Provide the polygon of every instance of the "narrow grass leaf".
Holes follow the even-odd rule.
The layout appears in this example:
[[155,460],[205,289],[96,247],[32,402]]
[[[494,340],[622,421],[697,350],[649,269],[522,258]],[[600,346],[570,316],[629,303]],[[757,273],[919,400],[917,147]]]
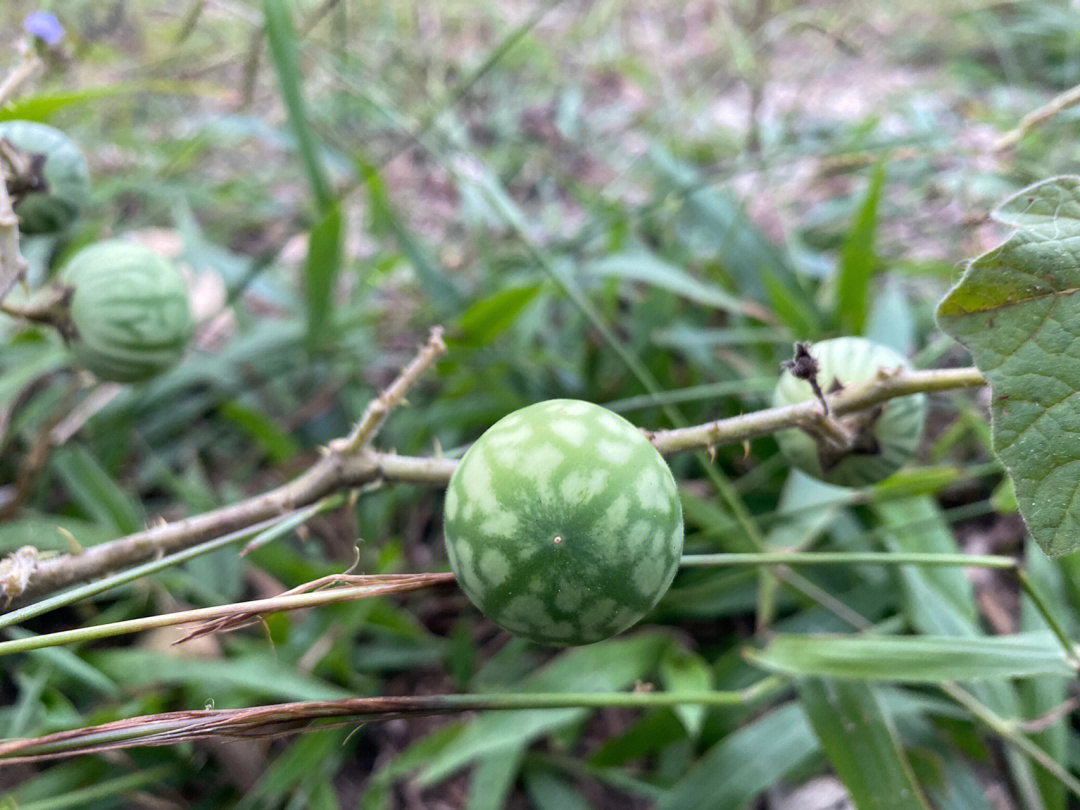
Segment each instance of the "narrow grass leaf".
[[518,777],[525,754],[525,746],[516,744],[487,755],[479,760],[471,775],[468,804],[465,810],[500,810],[504,807]]
[[530,284],[532,285],[505,287],[477,300],[460,316],[457,326],[462,339],[478,345],[488,345],[511,326],[534,299],[541,290],[542,284]]
[[[896,571],[901,583],[904,611],[912,627],[923,634],[979,638],[985,635],[976,610],[974,592],[971,582],[961,569],[903,566]],[[876,502],[873,506],[885,529],[881,536],[891,551],[955,553],[960,550],[942,510],[933,498],[921,496],[904,499]],[[971,691],[979,700],[1000,716],[1014,718],[1021,717],[1022,708],[1016,687],[1006,680],[984,680],[970,684]],[[1013,747],[1006,747],[1005,755],[1011,774],[1021,796],[1033,806],[1037,806],[1039,792],[1032,763]]]
[[790,773],[804,766],[818,751],[818,742],[799,704],[789,703],[758,718],[725,737],[704,754],[689,773],[678,781],[657,803],[656,810],[729,810],[742,807]]
[[[734,314],[747,314],[745,302],[717,286],[698,280],[684,270],[673,265],[643,248],[611,255],[588,263],[583,268],[585,273],[601,277],[613,277],[621,280],[637,282],[668,291],[689,301],[710,308]],[[755,306],[754,310],[760,318],[764,313]]]
[[[71,650],[58,647],[49,647],[28,652],[28,655],[50,665],[59,674],[65,675],[73,681],[103,694],[111,696],[117,696],[120,690],[116,682],[98,669],[85,661]],[[35,634],[18,627],[6,628],[5,635],[13,638],[25,638]]]
[[304,271],[307,308],[307,339],[309,348],[316,348],[332,323],[331,315],[334,308],[334,286],[339,273],[342,257],[342,214],[340,206],[335,203],[331,203],[326,206],[320,219],[310,231],[308,249]]
[[292,434],[262,411],[242,401],[232,400],[222,405],[219,412],[224,421],[234,425],[256,441],[266,453],[271,462],[278,463],[286,461],[298,454],[300,450],[300,444]]
[[693,237],[712,252],[739,292],[770,308],[796,334],[810,338],[817,336],[824,327],[824,320],[782,252],[770,242],[731,195],[712,188],[695,168],[678,160],[664,147],[655,144],[648,153],[662,182],[685,200],[687,223]]
[[[1047,723],[1043,728],[1030,735],[1031,739],[1059,763],[1067,760],[1069,740],[1069,713],[1059,711],[1068,697],[1070,679],[1046,676],[1031,679],[1018,684],[1017,690],[1023,709],[1024,716],[1029,718],[1052,717],[1054,712],[1060,712],[1057,719]],[[1067,609],[1068,604],[1061,569],[1034,544],[1027,544],[1025,567],[1032,582],[1059,610],[1058,621],[1063,623],[1070,634],[1075,638],[1076,630],[1075,614]],[[1065,786],[1052,775],[1041,769],[1036,769],[1034,776],[1040,790],[1046,810],[1065,810],[1067,798]],[[1049,629],[1045,620],[1034,607],[1030,599],[1025,596],[1021,611],[1021,627],[1028,631]]]
[[[672,644],[665,652],[660,662],[659,673],[661,682],[667,692],[698,692],[710,690],[713,685],[712,671],[707,662],[698,655],[679,645]],[[687,704],[675,707],[675,712],[690,735],[695,737],[699,734],[705,717],[706,707],[699,705]]]
[[213,697],[213,690],[232,688],[245,690],[248,694],[291,700],[336,700],[353,696],[350,691],[313,677],[300,674],[286,664],[252,653],[240,660],[202,660],[133,649],[97,652],[89,656],[91,662],[108,675],[130,686],[178,684],[205,690],[207,698]]
[[54,453],[51,464],[75,501],[101,524],[110,527],[117,536],[136,532],[143,527],[143,508],[126,490],[113,480],[109,474],[85,448],[74,444],[59,449]]
[[432,300],[436,314],[440,320],[445,320],[458,311],[467,299],[450,280],[431,247],[409,228],[393,205],[382,178],[377,169],[363,160],[357,160],[357,170],[367,186],[370,219],[372,229],[375,234],[389,233],[396,240],[398,248],[409,262],[424,291]]
[[[343,742],[348,732],[343,730],[321,730],[303,736],[291,743],[286,750],[267,764],[257,785],[246,792],[242,800],[235,805],[236,810],[248,810],[270,806],[278,806],[278,802],[306,785],[310,791],[315,783],[331,780],[346,752]],[[309,802],[305,802],[304,807],[313,807]]]
[[885,175],[885,163],[879,162],[875,167],[865,194],[862,199],[841,250],[836,305],[836,319],[843,333],[858,335],[863,333],[870,308],[870,284],[877,262],[874,247],[874,238],[878,217],[878,211]]
[[277,76],[283,101],[288,112],[290,126],[296,138],[302,161],[316,201],[318,211],[325,216],[333,201],[331,188],[319,156],[317,143],[308,121],[306,107],[301,87],[302,78],[297,55],[297,38],[287,0],[264,0],[263,6],[267,37],[274,69]]
[[1072,673],[1054,636],[1047,631],[995,637],[973,638],[938,636],[864,636],[777,635],[763,649],[746,651],[750,661],[764,668],[786,674],[883,681],[932,683],[949,680],[971,681],[1045,675],[1068,676]]
[[552,769],[540,766],[526,768],[523,774],[523,781],[526,793],[535,810],[589,810],[592,806],[568,780]]
[[160,785],[163,780],[180,772],[180,764],[167,764],[154,767],[141,768],[131,773],[109,778],[104,778],[91,785],[66,791],[62,794],[48,798],[17,804],[18,810],[82,810],[93,803],[110,800],[122,800],[137,791]]
[[[518,692],[594,692],[623,689],[643,677],[655,667],[663,646],[663,638],[653,635],[640,635],[631,638],[605,642],[564,652],[542,670],[531,676],[518,686]],[[428,785],[441,781],[480,757],[512,745],[524,745],[552,730],[566,726],[587,716],[590,710],[582,707],[557,710],[540,711],[530,710],[490,713],[483,715],[471,724],[455,746],[432,758],[419,778],[421,784]]]
[[797,681],[799,698],[821,745],[834,770],[848,789],[857,810],[930,810],[915,779],[891,720],[869,685],[862,682],[810,678]]

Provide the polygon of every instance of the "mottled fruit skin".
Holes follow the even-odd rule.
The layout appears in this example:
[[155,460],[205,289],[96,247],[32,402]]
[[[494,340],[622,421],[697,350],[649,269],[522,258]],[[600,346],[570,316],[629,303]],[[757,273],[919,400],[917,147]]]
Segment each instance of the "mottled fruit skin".
[[0,123],[0,136],[25,152],[46,155],[42,174],[47,186],[45,190],[28,192],[15,206],[21,232],[30,235],[56,233],[64,230],[74,222],[89,196],[89,175],[86,161],[78,147],[61,131],[47,125],[31,121],[13,120]]
[[109,240],[92,245],[76,253],[64,268],[60,281],[73,289],[70,314],[75,333],[69,345],[80,364],[103,380],[119,382],[139,382],[147,380],[173,365],[182,357],[192,333],[193,325],[186,284],[174,265],[151,249],[120,240]]
[[[811,476],[835,485],[855,488],[873,484],[886,478],[914,457],[920,441],[925,420],[926,398],[923,393],[889,400],[882,405],[878,416],[874,411],[857,413],[843,419],[846,424],[858,424],[855,420],[863,420],[864,429],[857,450],[837,459],[822,451],[815,439],[800,429],[785,430],[776,434],[780,449],[791,464]],[[890,348],[860,337],[843,337],[817,342],[810,350],[820,367],[818,382],[824,392],[856,386],[873,378],[880,369],[910,368],[905,358]],[[778,408],[816,398],[810,384],[785,371],[778,382],[772,404]]]
[[444,519],[446,545],[451,566],[466,595],[486,616],[509,631],[543,644],[562,646],[594,643],[624,630],[642,618],[667,591],[679,565],[683,542],[682,512],[674,478],[660,454],[637,428],[621,417],[597,405],[577,400],[551,400],[516,410],[489,428],[465,454],[447,488]]

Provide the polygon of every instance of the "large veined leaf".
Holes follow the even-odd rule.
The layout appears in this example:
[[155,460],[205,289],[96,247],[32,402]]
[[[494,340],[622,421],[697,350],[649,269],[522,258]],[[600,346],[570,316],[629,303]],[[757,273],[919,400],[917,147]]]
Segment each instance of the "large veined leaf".
[[1058,177],[1031,186],[1002,202],[993,217],[1018,229],[1005,243],[972,261],[959,282],[938,305],[940,327],[971,350],[976,364],[991,384],[994,446],[1014,481],[1018,504],[1032,537],[1049,556],[1059,556],[1080,548],[1080,380],[1080,177]]

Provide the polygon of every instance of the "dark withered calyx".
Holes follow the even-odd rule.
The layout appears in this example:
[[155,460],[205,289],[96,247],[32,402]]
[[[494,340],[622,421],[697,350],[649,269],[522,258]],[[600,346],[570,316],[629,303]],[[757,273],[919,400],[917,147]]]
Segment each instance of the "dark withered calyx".
[[0,161],[3,165],[6,188],[13,204],[17,204],[27,195],[33,193],[47,193],[50,188],[44,176],[44,169],[47,158],[46,154],[27,151],[19,148],[6,139],[0,137]]
[[[828,404],[818,382],[817,377],[820,371],[820,365],[811,352],[811,342],[795,342],[793,349],[794,354],[792,359],[781,363],[782,367],[790,371],[796,378],[807,381],[812,388],[817,398],[821,402],[824,414],[828,416],[830,412]],[[834,385],[842,387],[838,380],[834,379]]]
[[[881,454],[881,447],[876,435],[876,425],[884,410],[882,405],[841,418],[833,418],[849,439],[843,447],[823,436],[810,432],[815,441],[818,456],[823,472],[828,473],[850,455],[872,456]],[[795,342],[793,358],[782,363],[782,367],[790,371],[792,375],[809,383],[821,404],[825,417],[831,417],[830,408],[818,379],[822,367],[811,351],[812,344],[805,342]],[[844,390],[844,384],[834,375],[827,385],[827,394],[834,394]]]

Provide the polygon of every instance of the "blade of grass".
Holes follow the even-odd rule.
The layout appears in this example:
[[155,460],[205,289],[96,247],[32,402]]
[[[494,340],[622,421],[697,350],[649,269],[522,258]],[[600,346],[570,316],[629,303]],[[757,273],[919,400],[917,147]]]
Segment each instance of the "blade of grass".
[[897,682],[932,683],[948,680],[971,681],[1049,675],[1068,677],[1076,673],[1065,660],[1055,637],[1049,631],[990,637],[914,636],[855,636],[777,635],[762,649],[747,649],[745,655],[752,663],[775,672],[796,675]]
[[324,210],[321,218],[311,230],[304,270],[307,308],[307,338],[309,350],[317,348],[321,339],[327,332],[332,322],[334,285],[340,269],[342,258],[342,214],[340,206],[331,202]]
[[929,806],[915,778],[889,715],[884,711],[871,687],[864,683],[811,678],[798,680],[796,684],[801,704],[819,741],[836,773],[847,788],[857,810],[929,810]]
[[19,804],[19,810],[65,810],[69,808],[84,808],[95,802],[112,798],[120,798],[142,788],[158,784],[182,770],[178,763],[140,769],[132,773],[107,779],[86,787],[67,791],[62,795]]
[[297,37],[286,0],[264,0],[264,16],[268,42],[282,97],[315,200],[318,220],[310,233],[307,259],[305,265],[305,282],[308,318],[307,340],[309,349],[315,348],[331,323],[334,285],[341,265],[342,213],[334,199],[332,190],[318,151],[319,147],[309,123],[301,86],[302,77],[297,58]]
[[301,88],[302,77],[297,56],[298,43],[287,0],[264,0],[263,7],[268,42],[275,71],[292,130],[316,201],[318,211],[325,216],[333,202],[332,191],[319,155],[317,142],[308,121],[305,103]]
[[877,261],[874,249],[874,237],[878,216],[878,209],[885,177],[885,162],[879,162],[874,169],[869,184],[841,250],[835,315],[834,319],[844,334],[862,335],[870,308],[870,283]]

